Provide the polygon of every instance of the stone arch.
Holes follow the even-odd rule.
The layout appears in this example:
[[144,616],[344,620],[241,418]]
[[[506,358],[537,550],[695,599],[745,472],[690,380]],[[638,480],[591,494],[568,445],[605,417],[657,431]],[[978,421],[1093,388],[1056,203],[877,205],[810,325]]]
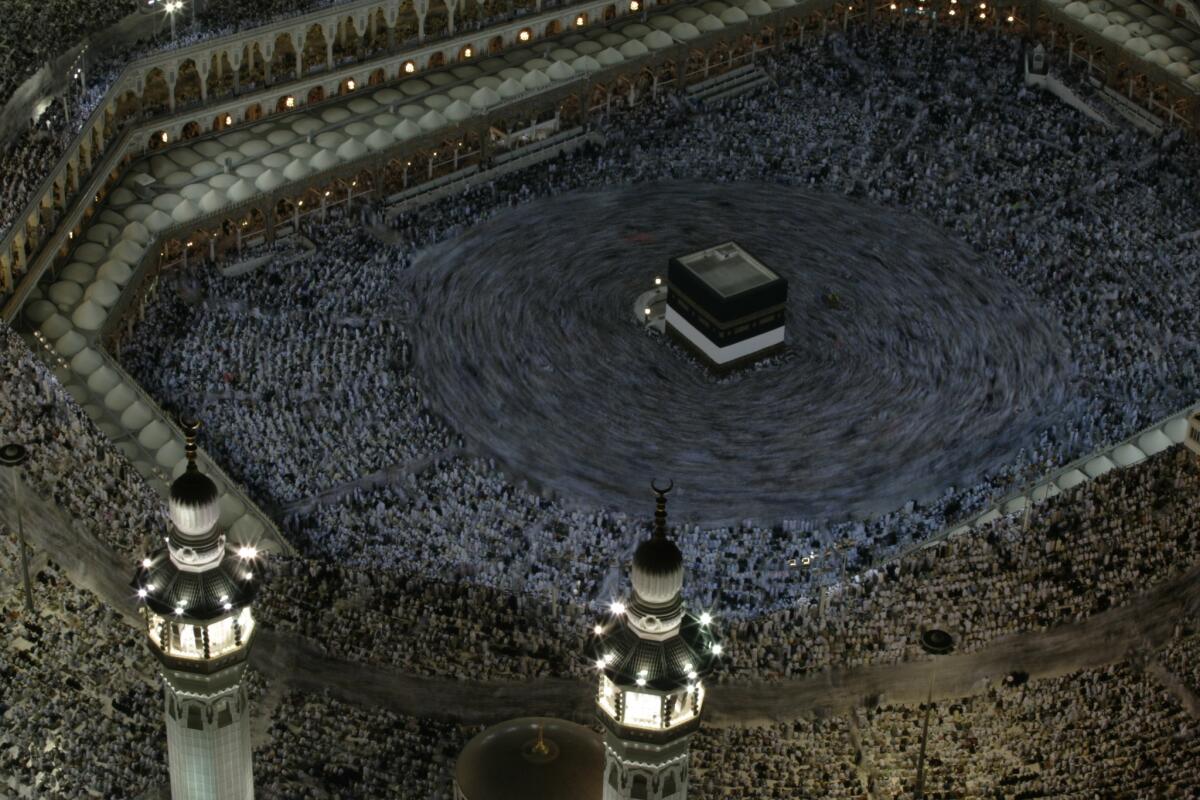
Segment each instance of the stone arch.
[[609,4],[603,10],[602,15],[603,21],[610,21],[615,19],[617,15],[616,4]]
[[275,105],[275,113],[281,113],[295,109],[297,105],[295,96],[288,94],[278,98]]
[[184,60],[179,66],[174,90],[176,107],[182,107],[201,101],[201,79],[194,60],[189,58]]
[[548,22],[544,30],[544,36],[549,37],[557,35],[562,32],[562,24],[559,20],[555,19]]
[[141,100],[139,95],[131,89],[123,93],[116,101],[116,109],[114,116],[116,120],[121,120],[139,113],[141,108]]
[[347,16],[339,20],[337,31],[333,38],[333,59],[334,65],[355,59],[362,44],[362,35],[356,28],[354,21],[351,17]]
[[260,120],[263,116],[262,106],[259,103],[255,103],[247,107],[243,115],[243,120],[250,122]]
[[318,85],[309,90],[305,104],[311,104],[318,103],[324,100],[326,96],[325,89],[323,85]]
[[182,127],[181,138],[185,140],[195,138],[203,133],[200,123],[197,121],[193,120],[188,122]]
[[142,94],[142,110],[154,113],[164,113],[169,110],[171,101],[171,90],[164,72],[161,68],[155,67],[148,72],[145,78]]
[[373,8],[369,15],[364,39],[366,48],[373,53],[383,52],[388,46],[388,32],[389,28],[384,10],[380,7]]
[[329,68],[333,65],[328,64],[328,49],[330,44],[327,40],[324,28],[319,24],[313,23],[306,31],[303,39],[301,63],[299,73],[301,75],[308,74],[312,69],[322,66]]
[[446,62],[445,55],[441,50],[430,54],[427,64],[427,69],[436,69],[445,66]]
[[285,32],[277,35],[269,60],[270,78],[273,81],[293,79],[300,76],[297,71],[297,49],[291,35]]
[[154,150],[162,148],[169,144],[170,137],[167,130],[161,129],[153,132],[148,138],[147,145],[147,149]]
[[216,115],[213,119],[210,130],[215,131],[220,131],[232,126],[234,122],[232,114],[228,112],[223,112]]
[[226,52],[220,51],[212,56],[207,77],[205,80],[207,93],[210,98],[227,95],[233,92],[233,79],[235,72]]
[[387,75],[385,69],[381,67],[371,72],[368,78],[368,86],[376,86],[385,83],[387,80]]

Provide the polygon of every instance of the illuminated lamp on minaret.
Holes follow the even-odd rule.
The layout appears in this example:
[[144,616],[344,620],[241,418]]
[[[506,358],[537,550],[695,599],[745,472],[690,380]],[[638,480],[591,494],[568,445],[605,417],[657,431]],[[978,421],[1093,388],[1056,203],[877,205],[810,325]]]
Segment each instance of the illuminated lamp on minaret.
[[172,800],[251,800],[254,796],[248,702],[242,679],[256,628],[250,609],[261,579],[261,565],[253,543],[228,544],[219,526],[219,489],[196,465],[198,423],[185,424],[187,468],[170,486],[169,509],[172,528],[163,546],[144,558],[132,582],[141,603],[151,650],[157,659],[163,683]]
[[667,536],[666,495],[673,486],[662,489],[652,484],[657,497],[653,534],[636,548],[631,569],[632,597],[628,603],[614,601],[607,619],[595,627],[587,651],[598,673],[597,714],[605,730],[604,800],[686,800],[688,783],[688,758],[690,739],[698,729],[706,691],[704,683],[722,652],[713,630],[709,613],[694,614],[685,608],[681,595],[684,569],[682,552]]

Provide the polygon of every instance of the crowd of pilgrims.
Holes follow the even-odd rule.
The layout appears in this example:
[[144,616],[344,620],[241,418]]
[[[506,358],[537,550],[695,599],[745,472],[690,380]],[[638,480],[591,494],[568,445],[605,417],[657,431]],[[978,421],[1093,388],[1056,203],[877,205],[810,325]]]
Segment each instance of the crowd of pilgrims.
[[[1186,403],[1196,347],[1186,311],[1196,291],[1185,278],[1196,257],[1177,227],[1196,201],[1181,188],[1198,163],[1193,146],[1100,129],[1063,106],[1013,86],[1011,41],[969,35],[881,31],[781,55],[770,67],[780,88],[703,111],[670,101],[605,125],[608,144],[398,217],[389,246],[341,221],[312,230],[316,252],[235,279],[198,269],[170,284],[122,351],[126,367],[165,405],[201,413],[207,450],[279,517],[298,555],[272,558],[257,614],[267,626],[300,631],[331,654],[420,673],[496,679],[589,674],[578,658],[591,621],[628,586],[623,564],[645,531],[645,509],[609,511],[575,509],[507,481],[494,464],[478,458],[422,404],[403,322],[415,304],[390,282],[420,247],[472,224],[496,206],[588,185],[680,176],[732,180],[778,177],[913,208],[952,228],[1061,315],[1071,357],[1086,369],[1078,405],[1008,470],[868,522],[677,528],[690,606],[714,610],[727,643],[719,680],[772,681],[845,665],[893,662],[914,656],[915,633],[932,623],[951,628],[966,651],[1006,634],[1045,628],[1118,606],[1196,563],[1198,465],[1179,448],[1050,500],[1027,519],[1014,516],[890,561],[897,552],[1028,476],[1127,434]],[[5,642],[25,642],[2,652],[0,757],[13,795],[41,797],[72,775],[127,796],[162,780],[161,719],[150,659],[133,630],[37,560],[38,614],[32,628],[20,609],[19,580],[5,582]],[[1119,788],[1195,786],[1195,758],[1168,757],[1196,747],[1193,726],[1147,677],[1121,666],[1007,687],[937,707],[931,745],[943,764],[929,773],[946,797],[977,793],[1035,796]],[[31,450],[27,485],[134,562],[164,523],[161,501],[11,330],[0,343],[0,412]],[[870,780],[887,796],[908,796],[919,708],[883,706],[855,715],[770,728],[708,729],[696,743],[697,764],[726,765],[693,778],[697,797],[751,797],[759,780],[784,798],[798,781],[830,796],[861,796]],[[281,797],[332,797],[343,780],[369,797],[387,782],[426,781],[432,797],[449,796],[448,764],[467,734],[454,728],[343,705],[320,695],[286,694],[255,756],[260,781]],[[1197,689],[1195,638],[1182,637],[1161,655],[1170,673]],[[120,699],[112,714],[81,716],[71,693]],[[125,744],[97,764],[95,741]]]

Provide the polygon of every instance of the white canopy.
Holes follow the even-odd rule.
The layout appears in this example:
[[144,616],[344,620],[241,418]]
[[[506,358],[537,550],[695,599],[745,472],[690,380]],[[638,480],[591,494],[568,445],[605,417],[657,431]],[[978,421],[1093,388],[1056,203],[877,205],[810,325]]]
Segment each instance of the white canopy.
[[1079,0],[1075,0],[1064,7],[1064,13],[1074,18],[1081,20],[1087,16],[1090,12],[1086,4]]
[[85,300],[73,312],[71,319],[75,326],[82,330],[89,331],[98,330],[103,324],[107,315],[105,309],[97,303],[90,300]]
[[359,97],[351,100],[348,104],[349,109],[356,114],[365,114],[377,110],[379,106],[375,101],[365,97]]
[[395,138],[388,129],[377,129],[365,138],[365,144],[370,150],[378,152],[383,150],[395,143]]
[[194,150],[206,158],[212,159],[227,148],[216,140],[211,139],[198,142],[192,146]]
[[317,171],[328,169],[340,163],[340,160],[333,150],[323,149],[310,160],[309,164]]
[[731,7],[720,13],[719,19],[727,25],[739,24],[748,21],[748,16],[742,9],[735,7]]
[[104,398],[104,404],[110,410],[116,412],[121,412],[136,400],[136,396],[133,390],[122,382],[108,391]]
[[553,81],[563,81],[574,77],[575,73],[574,69],[569,65],[561,61],[557,61],[550,65],[545,74]]
[[1094,30],[1101,31],[1109,24],[1107,17],[1102,14],[1093,12],[1087,15],[1083,20],[1084,25]]
[[126,430],[135,431],[140,430],[153,421],[153,414],[146,404],[140,401],[136,401],[124,410],[119,421]]
[[306,142],[301,142],[291,146],[288,150],[288,154],[294,158],[303,159],[308,159],[315,155],[321,148],[313,144]]
[[194,202],[183,198],[172,212],[172,217],[179,222],[185,222],[190,221],[200,216],[200,210]]
[[285,184],[287,180],[277,169],[268,169],[256,178],[254,182],[255,187],[264,192],[269,192]]
[[724,23],[717,17],[711,14],[707,14],[695,22],[696,27],[703,32],[709,32],[719,30],[725,27]]
[[174,223],[171,217],[160,209],[156,209],[146,218],[145,223],[147,227],[153,234],[157,234],[171,227]]
[[399,88],[401,92],[410,97],[419,95],[429,91],[433,88],[429,83],[419,79],[409,79],[400,84]]
[[687,41],[700,37],[700,32],[696,25],[685,22],[681,22],[670,29],[670,35],[675,39],[681,41]]
[[98,223],[92,225],[86,229],[84,238],[88,241],[97,243],[105,246],[109,244],[117,238],[119,233],[117,228],[110,224],[104,223]]
[[133,270],[130,265],[122,261],[114,260],[110,260],[101,267],[97,274],[98,279],[109,281],[118,286],[124,286],[132,278]]
[[525,90],[521,83],[510,78],[506,78],[496,89],[498,95],[502,98],[511,98],[522,94]]
[[99,279],[90,284],[84,292],[84,297],[104,307],[108,308],[114,306],[120,295],[120,289],[116,284],[109,280],[103,279]]
[[1138,37],[1134,37],[1123,43],[1123,47],[1138,55],[1144,55],[1151,51],[1151,46],[1144,38]]
[[201,182],[196,182],[180,188],[180,194],[186,199],[195,202],[202,198],[209,189],[208,184]]
[[153,207],[147,204],[141,203],[137,203],[122,210],[123,216],[132,221],[143,221],[153,212]]
[[670,36],[665,32],[656,30],[642,37],[641,41],[650,50],[661,50],[671,46],[675,43]]
[[476,89],[470,98],[470,106],[476,109],[485,109],[498,104],[502,101],[501,95],[494,89],[484,87]]
[[86,347],[86,340],[81,334],[74,330],[69,330],[54,342],[54,351],[66,358],[71,358]]
[[350,116],[350,112],[342,106],[334,106],[322,110],[319,115],[322,120],[327,123],[336,123],[344,121]]
[[182,199],[181,195],[171,192],[165,192],[156,196],[152,201],[152,206],[157,209],[170,213],[178,204]]
[[79,262],[73,262],[66,267],[60,272],[58,278],[73,281],[82,285],[88,284],[94,279],[97,267]]
[[211,213],[216,211],[226,204],[227,201],[223,192],[210,188],[198,202],[199,207],[206,213]]
[[406,141],[422,135],[422,131],[420,127],[410,119],[404,119],[393,129],[393,133],[399,141]]
[[635,58],[642,56],[649,52],[648,48],[640,40],[632,39],[623,44],[618,48],[620,53],[628,59]]
[[323,122],[314,118],[305,116],[298,119],[293,120],[290,124],[291,129],[296,133],[303,136],[314,133],[324,127]]
[[263,139],[259,139],[255,138],[247,141],[238,146],[237,150],[246,157],[258,157],[263,155],[271,150],[271,143]]
[[35,300],[24,307],[25,316],[35,325],[39,325],[48,319],[56,313],[56,308],[52,303],[46,300]]
[[282,152],[274,152],[263,156],[260,160],[264,167],[271,169],[281,169],[287,166],[293,159],[288,153]]
[[298,135],[292,130],[284,128],[279,128],[267,134],[266,141],[272,146],[276,147],[285,145],[295,140]]
[[92,264],[96,264],[103,260],[107,254],[106,249],[98,244],[89,242],[81,245],[74,251],[73,258],[84,263]]
[[40,324],[39,329],[47,339],[54,340],[60,337],[71,330],[71,325],[67,318],[57,313],[53,313],[45,321]]
[[421,129],[425,131],[431,131],[445,127],[448,123],[446,117],[436,110],[431,109],[418,120],[418,124]]
[[1123,43],[1129,40],[1130,35],[1124,26],[1116,24],[1109,24],[1102,32],[1102,36],[1107,39],[1119,43]]
[[443,112],[447,119],[451,121],[458,122],[465,120],[472,116],[473,112],[471,106],[461,100],[456,100],[446,107]]
[[603,66],[611,66],[622,62],[626,59],[621,53],[612,47],[609,47],[602,50],[595,55],[596,61]]
[[102,366],[91,373],[87,380],[87,385],[90,390],[96,394],[102,396],[109,392],[120,383],[120,379],[117,373],[112,369],[106,366]]
[[750,0],[742,6],[742,9],[747,15],[752,17],[763,16],[771,13],[771,7],[763,0]]
[[121,260],[130,265],[136,264],[145,251],[146,247],[130,240],[123,240],[115,245],[110,251],[110,257]]
[[588,55],[582,55],[573,61],[571,66],[574,71],[579,74],[588,74],[599,71],[601,67],[600,63],[594,58]]
[[367,153],[367,146],[357,139],[349,139],[337,148],[336,154],[344,161],[349,161],[361,157]]
[[315,137],[314,142],[317,146],[327,149],[335,149],[343,143],[348,137],[340,131],[327,131]]
[[298,158],[289,163],[283,170],[282,173],[285,178],[290,181],[296,181],[312,173],[312,170],[308,163],[302,159]]
[[61,280],[48,287],[47,296],[52,302],[61,307],[72,307],[82,298],[83,292],[82,286],[74,281]]
[[171,438],[171,431],[166,425],[157,420],[153,420],[143,427],[138,436],[138,441],[146,450],[153,451],[159,449]]
[[246,178],[241,178],[226,191],[226,196],[230,201],[235,203],[247,200],[254,196],[256,192],[252,184]]
[[433,110],[441,111],[451,104],[452,100],[448,95],[442,94],[433,94],[423,99],[424,105]]
[[1148,61],[1164,67],[1171,63],[1171,60],[1168,54],[1164,51],[1160,49],[1155,49],[1143,55],[1143,58]]
[[528,90],[534,90],[542,88],[550,84],[550,79],[543,71],[536,69],[532,69],[525,73],[520,79],[522,85]]
[[390,88],[385,88],[375,92],[371,97],[382,105],[388,105],[400,99],[402,95],[397,91]]

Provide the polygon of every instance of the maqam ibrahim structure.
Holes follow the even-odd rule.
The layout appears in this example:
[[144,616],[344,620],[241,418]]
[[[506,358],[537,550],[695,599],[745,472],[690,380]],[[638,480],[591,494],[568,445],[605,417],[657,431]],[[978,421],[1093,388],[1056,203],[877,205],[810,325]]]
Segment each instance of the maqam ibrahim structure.
[[254,797],[248,702],[242,680],[256,627],[250,607],[259,585],[257,551],[252,545],[229,545],[219,528],[218,488],[196,465],[196,423],[190,424],[186,443],[187,468],[170,486],[169,511],[172,527],[164,545],[143,560],[134,580],[146,623],[150,647],[158,661],[163,684],[172,800],[247,800]]
[[713,634],[710,614],[693,614],[685,608],[681,595],[684,568],[681,550],[666,535],[666,487],[658,490],[653,535],[636,548],[631,571],[633,595],[629,603],[614,601],[608,621],[595,626],[588,650],[600,675],[596,710],[604,729],[604,800],[683,800],[687,797],[689,743],[699,724],[705,696],[705,681],[723,650]]

